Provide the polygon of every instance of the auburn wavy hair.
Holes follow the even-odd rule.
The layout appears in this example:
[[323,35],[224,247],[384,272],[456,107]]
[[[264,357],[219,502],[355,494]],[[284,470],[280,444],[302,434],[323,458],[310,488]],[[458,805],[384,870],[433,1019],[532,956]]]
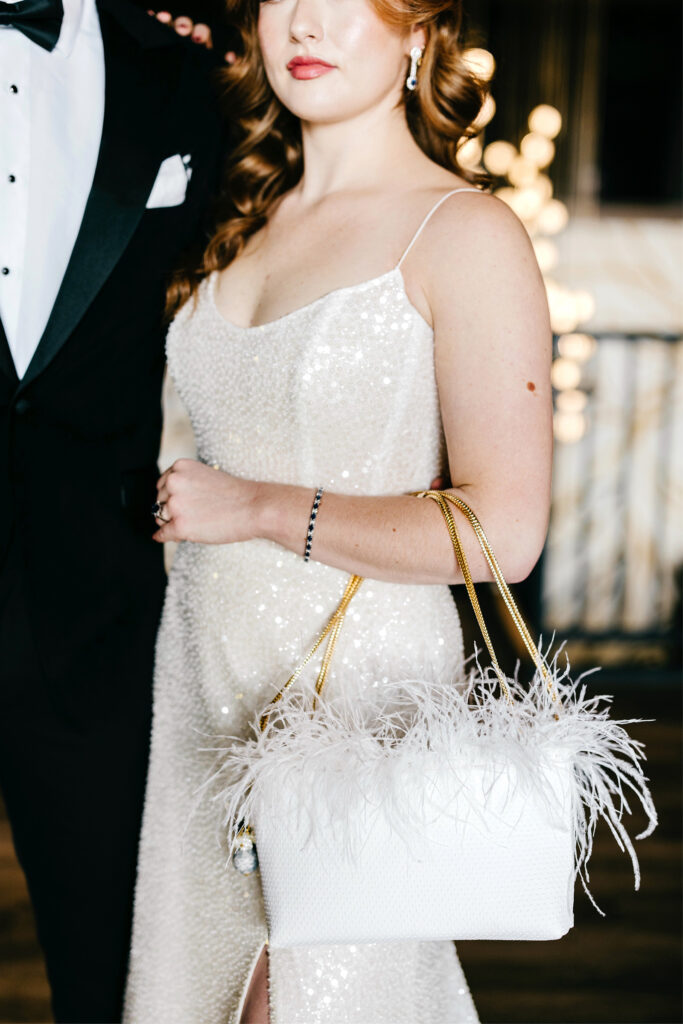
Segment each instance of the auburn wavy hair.
[[[227,116],[235,123],[234,146],[226,165],[222,188],[211,218],[214,228],[202,253],[197,251],[173,274],[167,290],[166,322],[195,294],[200,281],[212,272],[226,267],[242,250],[248,238],[264,226],[275,201],[299,182],[303,169],[300,121],[280,103],[267,81],[258,40],[259,0],[229,0],[229,15],[242,40],[237,61],[217,74]],[[491,179],[484,173],[459,166],[458,147],[478,132],[473,124],[488,94],[488,86],[470,71],[463,57],[463,0],[370,0],[379,16],[389,25],[404,31],[417,24],[425,28],[426,42],[415,90],[402,90],[407,122],[415,141],[429,158],[475,185],[488,185]]]

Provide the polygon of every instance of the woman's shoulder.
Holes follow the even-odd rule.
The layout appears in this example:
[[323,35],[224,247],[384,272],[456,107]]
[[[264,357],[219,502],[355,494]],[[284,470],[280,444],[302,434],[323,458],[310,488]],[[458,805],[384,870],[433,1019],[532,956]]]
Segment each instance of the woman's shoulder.
[[468,276],[495,262],[499,265],[531,257],[535,259],[530,237],[524,225],[515,212],[502,200],[485,188],[478,188],[453,174],[451,181],[444,179],[444,187],[431,190],[434,197],[427,220],[412,253],[413,261],[431,276],[450,276],[457,267],[460,282],[466,282]]
[[505,202],[485,189],[474,191],[472,185],[454,175],[443,180],[444,187],[435,190],[427,218],[410,247],[402,267],[407,286],[414,303],[428,322],[445,321],[454,316],[468,318],[473,309],[478,316],[485,305],[498,315],[512,315],[511,296],[526,295],[541,304],[545,294],[541,275],[529,234],[520,219]]
[[448,175],[428,189],[434,200],[434,204],[438,206],[429,220],[428,228],[431,242],[438,245],[441,237],[450,238],[452,243],[454,230],[467,232],[477,228],[496,229],[504,233],[520,237],[520,232],[528,237],[526,230],[517,215],[507,204],[486,187],[476,185],[456,175]]

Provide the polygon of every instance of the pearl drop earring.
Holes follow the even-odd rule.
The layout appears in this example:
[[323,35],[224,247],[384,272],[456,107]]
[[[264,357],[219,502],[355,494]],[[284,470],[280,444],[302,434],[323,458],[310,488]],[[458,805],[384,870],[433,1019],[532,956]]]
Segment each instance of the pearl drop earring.
[[406,88],[412,91],[416,88],[417,82],[417,70],[419,65],[420,65],[423,52],[422,48],[416,46],[411,49],[410,54],[411,61],[409,73],[406,82]]

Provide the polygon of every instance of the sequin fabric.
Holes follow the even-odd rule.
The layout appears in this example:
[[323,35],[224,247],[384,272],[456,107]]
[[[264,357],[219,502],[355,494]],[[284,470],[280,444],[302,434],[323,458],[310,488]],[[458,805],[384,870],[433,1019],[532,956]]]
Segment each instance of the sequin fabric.
[[[258,874],[244,877],[231,866],[216,804],[196,796],[211,767],[216,736],[245,735],[254,716],[282,684],[337,605],[349,575],[314,561],[304,562],[302,553],[292,553],[264,540],[220,546],[181,543],[172,567],[157,648],[153,737],[141,846],[125,1021],[142,1024],[237,1024],[246,987],[266,934]],[[170,371],[193,423],[199,458],[242,477],[298,484],[353,494],[397,494],[426,487],[443,468],[445,455],[433,360],[433,332],[408,300],[399,267],[377,278],[334,292],[271,323],[251,328],[234,326],[220,315],[214,300],[215,277],[203,280],[196,303],[187,303],[171,326],[166,344]],[[270,953],[271,1024],[462,1024],[479,1020],[452,942],[417,942],[277,950]],[[336,651],[327,687],[343,687],[359,695],[397,672],[451,676],[463,650],[457,612],[447,587],[390,584],[367,580],[352,603]]]

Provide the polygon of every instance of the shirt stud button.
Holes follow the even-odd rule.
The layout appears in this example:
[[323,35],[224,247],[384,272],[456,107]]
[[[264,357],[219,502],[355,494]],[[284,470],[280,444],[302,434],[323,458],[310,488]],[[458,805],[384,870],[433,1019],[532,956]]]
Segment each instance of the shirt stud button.
[[12,183],[16,182],[16,178],[14,174],[10,174],[9,176],[8,174],[8,180],[11,184]]
[[7,275],[11,272],[10,271],[8,267],[2,267],[1,272],[2,274],[6,276]]
[[13,94],[17,94],[19,90],[18,91],[18,86],[15,84],[11,84],[10,87],[10,92]]

